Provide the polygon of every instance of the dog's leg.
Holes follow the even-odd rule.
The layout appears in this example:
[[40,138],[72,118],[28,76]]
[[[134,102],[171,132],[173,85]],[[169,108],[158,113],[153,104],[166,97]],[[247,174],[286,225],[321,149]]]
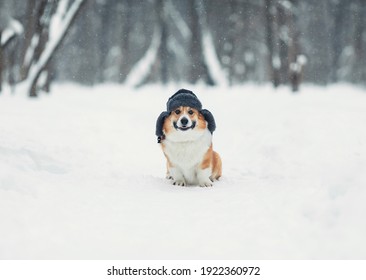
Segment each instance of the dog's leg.
[[167,161],[167,166],[166,179],[171,180],[173,180],[173,178],[170,174],[170,171],[169,170],[171,165],[170,164],[168,160]]
[[202,169],[198,168],[197,172],[197,176],[198,182],[201,187],[209,187],[213,186],[212,179],[211,181],[210,177],[212,173],[212,172],[211,168]]
[[211,176],[212,180],[218,180],[222,175],[222,162],[220,156],[217,152],[214,151],[213,154],[213,161],[212,174]]
[[174,167],[170,167],[169,169],[169,173],[173,180],[173,185],[184,186],[188,185],[187,184],[184,178],[183,174],[179,169]]
[[197,169],[197,174],[198,184],[202,187],[211,187],[213,184],[211,179],[212,173],[212,167],[213,153],[212,144],[211,144],[205,155],[201,164],[200,165]]

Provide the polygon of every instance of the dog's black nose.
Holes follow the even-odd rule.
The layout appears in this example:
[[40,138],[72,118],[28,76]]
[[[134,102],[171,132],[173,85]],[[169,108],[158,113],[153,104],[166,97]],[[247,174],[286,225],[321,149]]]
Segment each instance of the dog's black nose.
[[185,126],[188,124],[188,119],[184,117],[183,117],[180,122],[181,122],[182,125]]

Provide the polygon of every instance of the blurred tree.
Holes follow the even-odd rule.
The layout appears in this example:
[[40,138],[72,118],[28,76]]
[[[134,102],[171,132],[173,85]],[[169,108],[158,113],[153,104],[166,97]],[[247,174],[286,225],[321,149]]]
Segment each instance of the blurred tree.
[[279,86],[280,82],[280,77],[279,71],[280,65],[280,61],[276,46],[277,46],[275,35],[276,21],[276,9],[274,0],[265,0],[265,4],[264,8],[266,21],[266,42],[268,50],[268,60],[270,80],[275,88]]
[[1,93],[2,89],[3,73],[2,75],[3,71],[3,67],[4,69],[3,63],[4,65],[3,58],[3,46],[1,42],[2,42],[2,29],[0,29],[0,91]]
[[339,78],[338,71],[339,73],[340,64],[339,66],[341,56],[345,46],[345,37],[346,27],[345,22],[348,15],[349,3],[348,1],[335,1],[330,4],[330,11],[333,12],[334,27],[332,33],[332,39],[331,44],[332,48],[331,57],[332,61],[331,74],[330,78],[332,82],[337,82]]
[[[105,82],[118,82],[133,86],[151,83],[181,82],[232,85],[249,81],[262,82],[270,81],[274,87],[284,84],[296,91],[302,81],[323,84],[342,81],[366,83],[365,50],[365,0],[260,0],[189,0],[185,1],[171,0],[123,0],[117,1],[95,0],[88,1],[52,0],[2,0],[0,10],[1,41],[7,42],[7,47],[3,44],[0,50],[0,68],[1,82],[28,81],[32,80],[31,95],[36,95],[39,89],[47,90],[51,79],[70,80],[90,85]],[[62,26],[67,15],[74,3],[85,3],[84,10],[75,24],[64,28],[52,28],[56,20]],[[3,31],[15,17],[24,27],[23,36],[14,36],[20,32],[13,32],[12,41]],[[61,8],[65,11],[58,17]],[[57,34],[58,40],[51,34]]]
[[14,51],[11,49],[13,45],[13,41],[15,40],[16,36],[22,34],[23,30],[22,26],[18,21],[11,17],[10,6],[9,2],[0,1],[0,91],[1,93],[3,81],[7,75],[9,84],[13,83],[12,82],[12,69],[14,64],[13,57]]
[[131,11],[132,1],[134,0],[126,0],[122,2],[121,11],[122,17],[121,21],[122,25],[120,37],[121,39],[121,49],[120,53],[121,53],[120,61],[119,65],[120,65],[119,69],[120,73],[119,78],[119,82],[123,82],[125,79],[130,69],[131,59],[131,44],[130,39],[132,30],[133,22],[133,15]]
[[351,79],[351,82],[355,83],[366,82],[366,68],[365,64],[366,60],[366,34],[365,30],[366,20],[366,2],[363,0],[356,0],[353,5],[353,9],[352,11],[354,22],[354,27],[352,43],[354,51],[354,65],[353,70],[354,74]]
[[[4,66],[3,55],[3,50],[5,46],[5,40],[3,38],[3,31],[5,30],[9,23],[8,10],[5,2],[1,1],[0,2],[0,92],[2,91],[3,73]],[[4,40],[4,44],[3,41],[3,39]]]
[[264,7],[266,20],[266,41],[268,50],[269,62],[269,72],[274,88],[281,84],[290,84],[293,91],[295,92],[299,90],[299,85],[302,80],[303,68],[306,62],[306,58],[301,52],[299,36],[300,33],[297,20],[298,6],[298,0],[266,0]]
[[163,0],[155,0],[156,2],[155,7],[157,15],[157,24],[159,27],[161,34],[161,39],[160,46],[158,52],[157,62],[159,70],[160,75],[160,81],[164,84],[168,83],[169,75],[168,76],[169,71],[168,68],[171,54],[168,48],[168,31],[169,33],[167,18],[167,11],[166,2]]
[[203,19],[199,17],[202,16],[202,3],[199,3],[198,0],[188,0],[189,12],[191,19],[189,23],[189,27],[191,32],[190,40],[189,53],[189,57],[190,63],[187,80],[191,83],[195,83],[200,80],[204,81],[210,85],[214,85],[214,82],[208,70],[208,68],[203,56],[202,35],[203,37],[201,23]]
[[[25,28],[24,33],[24,39],[21,44],[20,61],[21,65],[20,70],[20,79],[22,80],[26,79],[29,70],[30,62],[31,57],[29,57],[34,50],[35,44],[37,44],[37,37],[34,37],[37,18],[40,18],[41,14],[41,10],[37,8],[37,0],[28,0],[27,3],[26,13],[28,16],[24,19],[25,25],[24,23]],[[33,44],[32,42],[33,39]]]

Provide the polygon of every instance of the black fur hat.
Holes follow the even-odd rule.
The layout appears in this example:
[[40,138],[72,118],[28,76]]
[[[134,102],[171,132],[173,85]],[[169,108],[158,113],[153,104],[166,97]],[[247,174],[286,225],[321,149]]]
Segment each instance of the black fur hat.
[[180,90],[176,92],[173,96],[171,96],[167,102],[167,111],[170,112],[177,108],[181,106],[187,106],[198,110],[198,111],[202,110],[202,105],[201,103],[195,94],[191,91],[184,89],[180,89]]

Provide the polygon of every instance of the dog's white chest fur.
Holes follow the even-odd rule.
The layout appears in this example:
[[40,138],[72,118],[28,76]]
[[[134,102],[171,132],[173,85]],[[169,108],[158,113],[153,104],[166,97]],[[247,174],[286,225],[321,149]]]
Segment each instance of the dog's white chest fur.
[[205,154],[211,145],[212,137],[211,133],[207,129],[201,133],[197,133],[193,131],[190,133],[181,133],[173,135],[170,137],[168,136],[164,142],[165,150],[166,155],[174,166],[176,168],[183,174],[184,178],[188,183],[193,184],[197,184],[197,170],[198,166],[202,161]]

